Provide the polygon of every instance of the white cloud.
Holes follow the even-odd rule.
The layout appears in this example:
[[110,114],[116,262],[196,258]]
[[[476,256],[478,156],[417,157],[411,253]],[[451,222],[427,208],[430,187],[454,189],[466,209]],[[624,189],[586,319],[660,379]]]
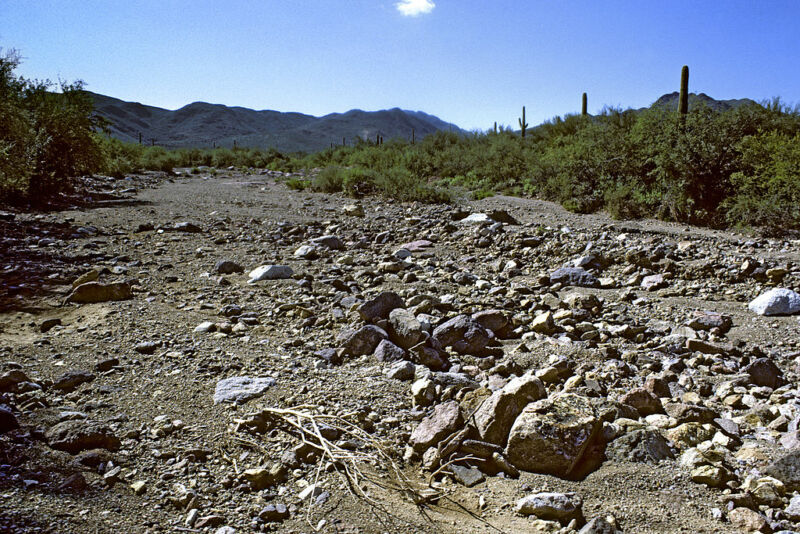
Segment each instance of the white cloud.
[[434,9],[435,3],[431,0],[401,0],[394,5],[403,16],[417,16],[429,13]]

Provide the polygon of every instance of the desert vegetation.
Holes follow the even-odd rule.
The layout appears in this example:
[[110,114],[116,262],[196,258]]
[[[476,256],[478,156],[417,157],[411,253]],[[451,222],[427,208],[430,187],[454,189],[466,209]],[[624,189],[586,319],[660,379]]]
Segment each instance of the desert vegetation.
[[343,193],[356,197],[377,194],[405,201],[443,202],[464,191],[479,199],[497,193],[532,196],[559,202],[569,210],[583,213],[604,209],[617,218],[652,216],[667,220],[719,227],[728,226],[758,227],[770,232],[800,229],[800,111],[776,99],[769,102],[745,104],[723,112],[695,104],[690,110],[682,73],[681,98],[678,112],[658,105],[641,111],[607,108],[597,115],[567,114],[529,129],[524,108],[519,131],[501,128],[466,135],[441,131],[419,140],[394,139],[384,142],[363,139],[310,154],[286,154],[274,149],[234,148],[168,150],[162,147],[120,142],[104,134],[105,121],[95,115],[80,82],[60,84],[54,93],[52,83],[27,80],[13,74],[19,60],[12,50],[0,58],[0,191],[5,201],[46,197],[70,188],[70,178],[84,173],[101,173],[119,177],[142,170],[170,171],[176,167],[261,168],[291,172],[306,169],[306,176],[289,179],[289,187]]

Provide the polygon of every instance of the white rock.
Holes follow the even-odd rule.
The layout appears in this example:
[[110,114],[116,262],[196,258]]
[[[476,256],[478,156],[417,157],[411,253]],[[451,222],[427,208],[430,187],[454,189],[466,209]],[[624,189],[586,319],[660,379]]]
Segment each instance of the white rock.
[[800,312],[800,294],[785,288],[774,288],[758,297],[749,303],[748,308],[752,311],[760,315],[772,316],[775,315],[791,315]]
[[260,378],[256,377],[239,376],[224,379],[217,382],[214,395],[214,403],[217,404],[224,402],[235,402],[240,403],[259,396],[276,383],[275,378],[265,377]]
[[254,283],[263,280],[286,279],[292,277],[294,273],[291,267],[283,265],[264,265],[258,267],[249,273],[249,279],[248,283]]

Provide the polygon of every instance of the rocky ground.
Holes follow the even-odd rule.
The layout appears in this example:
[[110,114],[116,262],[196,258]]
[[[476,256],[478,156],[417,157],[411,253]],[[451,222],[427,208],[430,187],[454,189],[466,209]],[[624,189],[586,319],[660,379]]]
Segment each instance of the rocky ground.
[[[577,216],[549,203],[503,197],[431,207],[288,190],[279,173],[226,171],[213,175],[90,180],[91,199],[48,213],[0,213],[0,500],[1,532],[578,532],[767,532],[800,529],[800,390],[797,385],[800,299],[790,290],[800,285],[798,241],[765,239],[650,221],[615,222],[602,215]],[[748,303],[776,287],[765,302]]]

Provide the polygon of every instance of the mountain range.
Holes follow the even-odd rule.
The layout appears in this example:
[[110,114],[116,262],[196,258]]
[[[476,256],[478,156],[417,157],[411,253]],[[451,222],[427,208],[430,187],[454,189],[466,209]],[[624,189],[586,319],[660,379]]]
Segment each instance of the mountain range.
[[397,108],[370,112],[356,109],[341,113],[333,113],[320,117],[299,113],[252,109],[199,102],[192,103],[174,111],[122,100],[101,94],[87,92],[93,99],[96,113],[110,122],[109,132],[112,136],[125,142],[139,142],[140,133],[143,143],[175,148],[208,148],[216,146],[231,147],[235,144],[241,147],[275,148],[287,152],[311,152],[327,148],[332,144],[351,143],[358,137],[374,140],[378,134],[386,141],[396,137],[411,139],[413,133],[417,140],[439,130],[448,130],[464,133],[461,129],[434,116],[420,111],[408,111]]
[[[356,109],[341,113],[333,113],[320,117],[299,113],[252,109],[199,102],[191,103],[175,111],[126,101],[95,93],[87,92],[93,99],[96,113],[110,122],[109,132],[112,136],[126,142],[141,142],[173,148],[208,148],[216,146],[229,147],[236,145],[242,147],[274,148],[286,152],[313,152],[346,142],[351,145],[357,137],[373,140],[379,135],[386,139],[399,138],[411,139],[413,133],[417,140],[442,129],[462,133],[467,133],[455,125],[420,111],[408,111],[397,108],[369,112]],[[724,111],[754,102],[749,99],[717,100],[703,93],[689,95],[689,107],[703,104],[717,111]],[[650,106],[678,110],[679,92],[673,92],[660,97]]]

